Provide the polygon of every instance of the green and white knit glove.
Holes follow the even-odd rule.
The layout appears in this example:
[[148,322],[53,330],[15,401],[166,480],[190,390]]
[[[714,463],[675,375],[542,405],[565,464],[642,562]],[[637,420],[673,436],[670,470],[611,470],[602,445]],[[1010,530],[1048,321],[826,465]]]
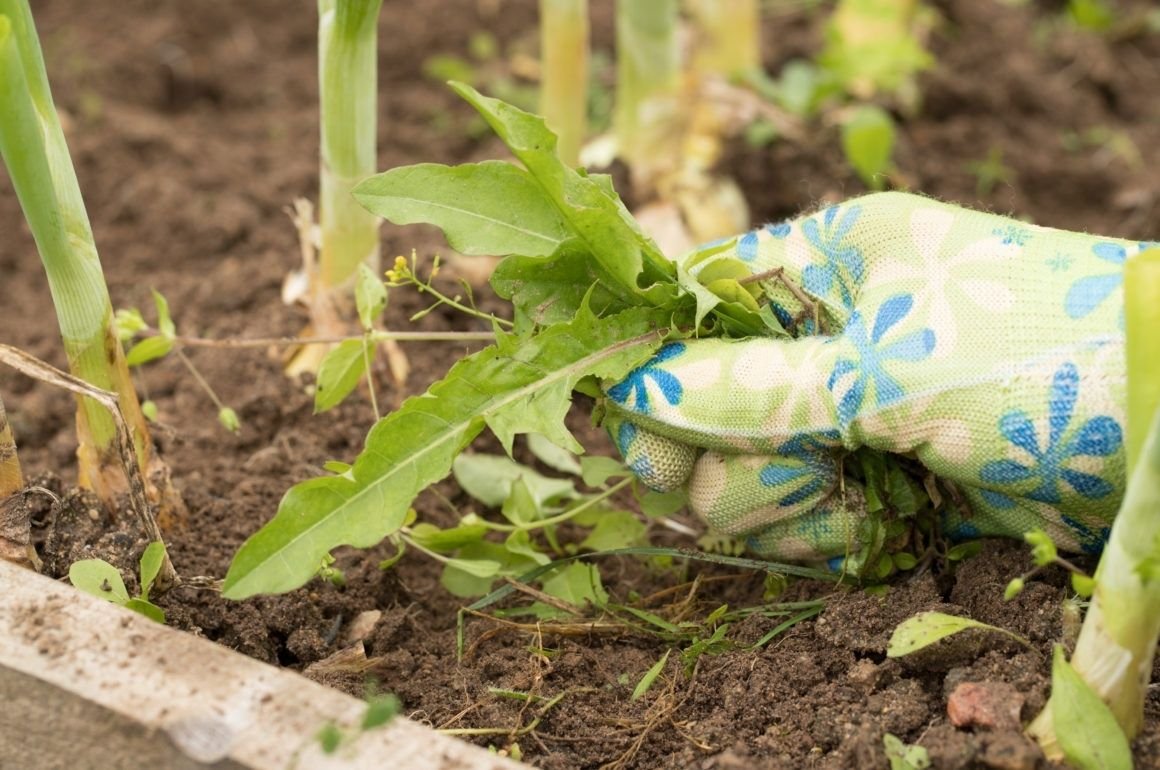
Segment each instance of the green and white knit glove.
[[704,339],[669,343],[651,361],[608,389],[608,427],[630,467],[648,485],[661,490],[686,488],[691,509],[718,530],[745,539],[753,552],[772,558],[807,561],[855,553],[866,502],[856,481],[839,484],[843,455],[860,448],[915,457],[933,473],[956,484],[968,503],[943,521],[946,533],[956,539],[985,535],[1019,536],[1036,526],[1045,529],[1064,550],[1100,551],[1125,485],[1123,441],[1124,388],[1122,270],[1125,261],[1149,245],[1042,228],[908,194],[881,192],[743,235],[734,247],[692,268],[695,275],[718,259],[740,259],[756,274],[783,271],[762,284],[775,312],[797,338]]

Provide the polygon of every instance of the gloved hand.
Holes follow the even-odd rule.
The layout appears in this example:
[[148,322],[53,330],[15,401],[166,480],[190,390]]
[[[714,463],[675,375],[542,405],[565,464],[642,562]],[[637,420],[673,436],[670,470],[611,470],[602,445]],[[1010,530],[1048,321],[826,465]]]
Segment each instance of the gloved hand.
[[859,552],[859,522],[867,513],[861,486],[843,475],[842,458],[859,448],[911,456],[962,491],[966,506],[948,506],[943,530],[954,539],[986,535],[1018,536],[1035,527],[1044,528],[1063,549],[1099,552],[1126,485],[1123,445],[1124,388],[1122,266],[1146,244],[1043,228],[902,193],[878,193],[741,236],[735,247],[692,268],[694,275],[718,258],[737,258],[768,279],[761,282],[774,310],[797,338],[701,339],[669,343],[649,362],[607,390],[608,426],[625,460],[646,484],[661,491],[685,487],[691,508],[717,530],[745,539],[752,551],[773,559],[809,561]]

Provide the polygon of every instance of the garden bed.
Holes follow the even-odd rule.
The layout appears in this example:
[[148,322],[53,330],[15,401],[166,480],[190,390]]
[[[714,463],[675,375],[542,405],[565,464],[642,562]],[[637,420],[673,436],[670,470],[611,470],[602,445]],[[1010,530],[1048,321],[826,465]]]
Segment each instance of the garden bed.
[[[1016,730],[955,729],[946,716],[947,696],[962,681],[1008,682],[1022,696],[1025,721],[1042,705],[1049,682],[1050,642],[1060,639],[1064,577],[1050,573],[1004,604],[1002,588],[1030,565],[1024,546],[996,541],[953,573],[903,578],[884,597],[851,590],[836,595],[819,619],[800,622],[766,649],[705,654],[688,671],[675,654],[645,697],[631,701],[633,687],[664,652],[663,643],[637,635],[540,635],[473,620],[468,657],[456,661],[456,613],[462,603],[440,588],[438,564],[411,553],[391,572],[377,569],[388,550],[338,553],[345,589],[318,581],[285,596],[230,603],[205,590],[179,589],[162,601],[173,625],[264,661],[301,671],[339,651],[348,623],[366,609],[383,613],[364,641],[371,663],[357,672],[315,667],[309,675],[358,695],[368,674],[399,695],[410,718],[439,728],[492,731],[472,739],[505,750],[518,743],[525,759],[541,767],[884,768],[883,732],[927,746],[937,768],[1036,768],[1037,750]],[[315,19],[311,3],[292,13],[277,0],[90,3],[44,0],[34,10],[115,305],[148,307],[150,286],[167,295],[182,333],[218,338],[288,336],[300,332],[306,317],[280,301],[281,279],[298,261],[296,233],[284,210],[297,195],[313,196],[317,175]],[[924,108],[900,127],[896,178],[922,193],[1055,226],[1141,239],[1160,239],[1160,188],[1153,166],[1160,149],[1160,34],[1127,29],[1108,39],[1052,24],[1059,3],[935,2],[945,20],[930,42],[940,66],[921,78]],[[240,542],[270,517],[288,486],[317,474],[323,461],[354,457],[373,418],[364,398],[317,417],[303,385],[286,379],[270,351],[199,349],[189,354],[243,422],[237,437],[220,430],[208,399],[176,360],[149,366],[142,381],[161,412],[155,436],[191,511],[167,543],[181,575],[221,577]],[[488,31],[507,53],[536,53],[535,3],[530,0],[434,0],[421,4],[386,3],[380,28],[381,168],[422,161],[453,162],[503,156],[499,142],[471,131],[471,109],[422,71],[429,56],[467,51],[473,34]],[[774,221],[865,190],[839,154],[836,127],[759,149],[737,142],[726,159],[760,221]],[[27,471],[63,478],[43,482],[65,495],[68,516],[42,509],[38,537],[55,549],[59,532],[99,537],[103,513],[67,491],[75,473],[71,397],[0,369],[0,386]],[[0,298],[6,310],[0,339],[63,366],[46,283],[7,180],[0,182]],[[703,616],[722,603],[737,607],[761,603],[765,576],[702,566],[662,571],[622,556],[600,563],[605,585],[615,597],[649,596],[700,577],[692,600]],[[883,650],[894,624],[922,609],[954,609],[1029,637],[1033,648],[981,635],[910,662],[887,661]],[[770,70],[819,46],[821,13],[803,3],[773,2],[766,22],[765,59]],[[412,348],[408,393],[420,392],[465,352],[465,344],[424,343]],[[446,252],[435,230],[384,226],[384,254]],[[1152,693],[1136,751],[1138,767],[1160,766],[1160,697]],[[536,711],[488,688],[566,696],[530,729]],[[392,292],[387,324],[401,330],[422,300],[405,290]],[[971,167],[1001,149],[1004,175],[985,196]],[[483,328],[463,316],[436,311],[415,324],[429,330]],[[609,48],[611,2],[593,2],[596,45]],[[447,525],[454,514],[433,494],[415,504],[425,519]],[[732,630],[740,641],[756,641],[779,621],[754,617]],[[54,575],[90,548],[81,545],[45,554]],[[806,599],[832,594],[830,584],[795,583],[785,598]],[[462,512],[474,504],[448,481],[439,492]],[[599,431],[581,430],[590,452],[613,452]],[[653,541],[687,547],[692,541],[658,528]],[[404,395],[384,387],[379,397],[391,404]]]

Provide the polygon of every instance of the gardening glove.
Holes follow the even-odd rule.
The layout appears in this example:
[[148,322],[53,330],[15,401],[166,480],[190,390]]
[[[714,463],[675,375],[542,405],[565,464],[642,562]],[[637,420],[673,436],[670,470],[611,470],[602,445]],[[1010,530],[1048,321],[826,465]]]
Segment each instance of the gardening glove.
[[1099,552],[1118,508],[1125,484],[1123,442],[1124,388],[1122,267],[1147,244],[1038,227],[908,194],[880,192],[745,234],[724,251],[689,268],[696,276],[723,259],[738,260],[750,268],[775,314],[795,338],[694,339],[666,344],[653,359],[607,390],[608,427],[627,463],[644,483],[658,490],[685,489],[691,509],[719,531],[744,539],[752,551],[770,558],[806,562],[854,554],[863,546],[868,492],[842,471],[854,450],[906,455],[960,490],[963,504],[943,506],[943,529],[953,540],[994,534],[1017,537],[1036,527],[1046,530],[1064,550]]

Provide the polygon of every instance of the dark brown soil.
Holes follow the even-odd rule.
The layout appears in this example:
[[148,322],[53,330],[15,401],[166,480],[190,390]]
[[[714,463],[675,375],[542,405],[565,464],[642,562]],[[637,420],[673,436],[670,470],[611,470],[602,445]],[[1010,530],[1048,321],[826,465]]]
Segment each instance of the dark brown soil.
[[[505,750],[516,740],[527,760],[544,768],[886,768],[883,733],[927,746],[937,769],[1042,767],[1037,749],[1016,730],[956,729],[947,721],[947,695],[961,682],[1010,683],[1023,698],[1021,719],[1032,718],[1045,699],[1052,642],[1062,639],[1063,577],[1050,571],[1010,604],[1002,601],[1003,586],[1030,565],[1020,545],[996,541],[951,575],[905,577],[883,597],[851,589],[834,595],[822,616],[799,624],[759,653],[738,648],[702,657],[688,670],[675,653],[650,693],[632,702],[632,687],[664,651],[663,643],[639,636],[537,635],[478,620],[469,627],[470,656],[455,660],[456,601],[439,586],[437,564],[410,555],[388,573],[377,569],[384,552],[338,554],[347,587],[317,582],[289,595],[228,604],[210,591],[180,589],[163,600],[173,624],[263,660],[303,670],[338,651],[350,620],[365,609],[383,612],[365,640],[369,669],[313,668],[312,674],[360,694],[366,674],[400,695],[411,718],[445,729],[493,728],[477,741]],[[297,235],[283,211],[295,197],[315,195],[317,139],[313,4],[263,0],[125,0],[116,4],[41,0],[34,3],[58,103],[69,119],[69,140],[116,306],[148,307],[150,286],[168,296],[181,331],[215,338],[295,335],[306,319],[280,302],[280,280],[298,261]],[[931,42],[940,66],[922,78],[923,109],[902,125],[896,164],[912,190],[1030,219],[1039,224],[1160,240],[1160,188],[1154,169],[1160,150],[1160,35],[1127,28],[1105,39],[1053,23],[1062,3],[944,0],[935,4],[944,17]],[[287,380],[267,351],[195,350],[189,354],[243,421],[236,438],[218,428],[210,401],[175,360],[150,366],[140,381],[162,413],[155,436],[189,505],[190,519],[169,537],[172,558],[181,574],[221,577],[241,541],[270,517],[288,486],[317,474],[321,462],[354,457],[373,418],[364,399],[353,399],[334,413],[314,417],[303,384]],[[422,72],[428,56],[466,51],[472,33],[486,29],[509,51],[536,51],[533,0],[388,0],[382,18],[380,166],[501,156],[496,140],[469,136],[470,110]],[[778,220],[817,203],[864,191],[838,154],[835,128],[823,122],[803,142],[779,142],[761,151],[737,143],[727,162],[761,220]],[[63,366],[49,293],[7,178],[0,180],[0,339]],[[28,471],[75,477],[71,397],[0,370],[0,386]],[[725,602],[736,608],[761,603],[763,576],[694,566],[664,572],[628,558],[601,564],[605,584],[622,601],[701,578],[694,600],[707,611]],[[886,660],[885,642],[896,623],[925,608],[959,612],[1027,636],[1030,649],[996,636],[974,635],[912,660]],[[770,68],[818,49],[818,13],[789,2],[771,4],[764,54]],[[420,392],[464,352],[463,344],[412,346],[410,392]],[[43,508],[37,518],[48,531],[72,514],[77,534],[98,538],[102,514],[80,497]],[[1160,767],[1160,697],[1152,693],[1136,751],[1138,767]],[[384,227],[384,255],[442,249],[433,230]],[[1000,149],[1010,176],[982,198],[968,166],[995,149]],[[565,697],[531,729],[535,708],[489,693],[489,687]],[[388,321],[398,329],[422,303],[415,295],[395,291]],[[89,546],[59,546],[42,530],[57,575]],[[753,642],[778,622],[755,616],[731,630],[738,641]],[[466,319],[437,311],[417,324],[422,329],[473,329]],[[611,2],[594,2],[597,42],[609,48]],[[784,598],[828,596],[829,584],[795,583]],[[425,497],[419,514],[444,525],[451,514]],[[589,434],[591,452],[611,452],[598,434]],[[457,504],[467,500],[448,482],[441,490]],[[689,546],[662,529],[654,540]],[[103,545],[125,548],[124,536],[106,537]],[[1149,2],[1122,3],[1140,12]]]

